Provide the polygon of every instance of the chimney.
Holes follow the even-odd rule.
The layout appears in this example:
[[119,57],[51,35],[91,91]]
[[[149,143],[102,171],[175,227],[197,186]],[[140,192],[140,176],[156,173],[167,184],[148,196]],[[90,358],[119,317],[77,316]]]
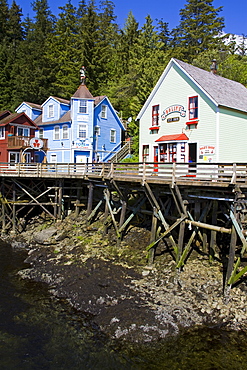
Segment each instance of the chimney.
[[212,62],[212,64],[210,68],[212,73],[215,74],[217,74],[217,63],[216,59],[213,59]]

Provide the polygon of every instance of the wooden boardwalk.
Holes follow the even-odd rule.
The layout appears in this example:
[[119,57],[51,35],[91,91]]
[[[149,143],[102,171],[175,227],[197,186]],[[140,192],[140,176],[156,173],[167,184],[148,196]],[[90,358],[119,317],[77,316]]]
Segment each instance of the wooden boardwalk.
[[88,179],[92,178],[105,179],[114,179],[127,182],[138,182],[147,181],[150,183],[162,184],[192,185],[196,186],[201,185],[226,187],[230,185],[237,184],[244,187],[247,186],[247,164],[207,163],[136,163],[112,163],[78,164],[70,163],[66,164],[28,163],[8,164],[4,163],[0,164],[0,177],[20,177],[59,178],[79,178]]
[[83,207],[87,210],[87,222],[91,223],[101,217],[105,232],[112,226],[115,230],[117,242],[120,243],[133,221],[138,219],[141,226],[150,230],[150,243],[145,246],[150,264],[154,261],[156,254],[171,253],[178,269],[182,268],[192,253],[199,253],[209,257],[209,261],[216,258],[222,261],[225,287],[229,287],[245,278],[247,270],[245,263],[247,252],[247,163],[133,163],[43,164],[21,163],[16,164],[0,163],[1,190],[0,195],[0,220],[2,232],[21,232],[33,215],[42,212],[55,220],[63,218],[71,210],[75,210],[78,214]]

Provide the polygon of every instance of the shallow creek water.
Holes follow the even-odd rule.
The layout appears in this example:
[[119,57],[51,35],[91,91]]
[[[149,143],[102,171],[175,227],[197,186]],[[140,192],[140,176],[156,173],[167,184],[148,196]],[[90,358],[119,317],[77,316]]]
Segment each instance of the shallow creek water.
[[14,250],[8,245],[1,241],[0,246],[0,370],[16,369],[20,370],[53,369],[65,370],[92,369],[184,369],[216,370],[220,369],[243,370],[247,369],[247,336],[245,332],[237,333],[226,331],[222,328],[201,328],[188,331],[175,338],[171,338],[157,343],[149,343],[144,345],[113,342],[103,335],[94,327],[89,318],[75,311],[65,302],[56,300],[50,295],[46,286],[28,281],[21,280],[16,274],[17,271],[28,266],[23,263],[25,256],[24,252]]

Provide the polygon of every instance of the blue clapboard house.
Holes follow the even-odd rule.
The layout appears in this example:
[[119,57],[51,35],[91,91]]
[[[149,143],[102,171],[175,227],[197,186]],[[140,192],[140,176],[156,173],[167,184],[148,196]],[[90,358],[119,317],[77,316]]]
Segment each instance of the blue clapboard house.
[[39,128],[36,133],[36,137],[48,139],[48,145],[47,158],[44,158],[45,154],[41,151],[37,152],[35,157],[37,162],[46,161],[50,163],[91,163],[95,161],[105,162],[109,161],[114,154],[120,150],[121,146],[123,133],[125,129],[117,113],[106,96],[93,97],[85,84],[83,79],[81,84],[70,100],[61,99],[57,97],[51,96],[40,106],[32,103],[24,102],[16,109],[16,113],[25,112],[35,123]]

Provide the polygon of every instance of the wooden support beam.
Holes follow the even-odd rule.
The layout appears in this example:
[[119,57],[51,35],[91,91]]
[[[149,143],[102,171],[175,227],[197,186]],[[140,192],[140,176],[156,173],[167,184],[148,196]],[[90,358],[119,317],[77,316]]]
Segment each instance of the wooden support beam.
[[120,238],[120,232],[119,232],[117,224],[112,209],[110,202],[110,193],[108,189],[105,189],[104,192],[105,200],[107,204],[112,220],[114,227],[116,232],[117,238]]
[[54,218],[57,219],[58,207],[58,197],[59,197],[58,193],[58,189],[56,187],[55,191],[55,195],[54,204],[55,202],[54,207]]
[[[156,239],[152,244],[151,242],[147,248],[148,251],[149,249],[154,247],[157,243],[167,235],[183,221],[184,221],[185,217],[185,215],[183,218],[177,219],[177,221],[172,225],[163,233],[158,237],[160,238]],[[176,254],[177,252],[177,245],[173,246],[173,247],[175,251]]]
[[79,216],[80,208],[79,206],[80,202],[81,189],[79,186],[77,189],[77,198],[75,204],[75,212],[77,218]]
[[229,280],[232,274],[233,270],[235,255],[236,245],[237,239],[237,235],[236,230],[234,226],[232,226],[232,231],[231,236],[230,247],[229,252],[227,269],[225,283],[225,289],[227,288]]
[[[207,233],[205,228],[203,228],[203,233],[202,231],[203,238],[202,243],[203,241],[203,248],[202,246],[203,253],[207,253],[208,249]],[[206,209],[208,205],[206,202],[203,202],[202,205],[202,209]],[[202,219],[203,223],[206,223],[207,215],[208,214],[205,214]]]
[[[119,231],[120,229],[124,223],[127,207],[127,202],[126,200],[122,200],[121,214],[120,216],[119,227]],[[121,240],[123,237],[123,233],[121,233]]]
[[247,242],[239,225],[233,211],[231,209],[230,213],[230,217],[235,228],[237,233],[240,238],[243,245],[242,248],[241,252],[241,256],[243,256],[243,255],[247,249]]
[[104,220],[104,234],[106,235],[108,232],[108,222],[107,222],[109,214],[109,210],[107,202],[105,200],[105,205]]
[[182,254],[183,248],[184,236],[185,226],[185,222],[183,222],[185,221],[181,222],[179,231],[178,246],[177,263],[180,258]]
[[127,219],[121,226],[118,231],[121,233],[127,226],[132,219],[140,210],[142,206],[145,202],[146,200],[144,196],[142,196],[136,203],[132,208],[132,212],[130,216]]
[[103,200],[101,199],[96,206],[92,211],[91,213],[87,218],[87,222],[91,221],[95,215],[96,215],[97,211],[100,207],[103,202]]
[[89,191],[88,193],[88,197],[87,212],[86,216],[89,217],[89,215],[90,215],[92,211],[93,197],[93,192],[94,188],[92,182],[90,182],[88,186]]
[[[163,235],[164,235],[161,239],[166,235],[169,234],[168,230],[172,231],[172,230],[174,227],[171,228],[166,221],[163,215],[160,207],[148,183],[144,182],[143,185],[145,186],[146,190],[146,195],[151,205],[157,209],[157,212],[164,227],[166,231]],[[170,234],[168,237],[175,251],[177,248],[177,246],[175,241],[172,235]],[[152,243],[146,248],[149,250]],[[175,222],[174,226],[176,224]]]
[[[212,227],[211,230],[211,236],[210,240],[209,255],[210,260],[214,259],[215,254],[216,250],[216,236],[217,234],[215,229],[214,231]],[[217,215],[218,205],[217,201],[213,201],[212,216],[212,225],[216,225],[217,223]]]
[[[157,210],[155,206],[153,209],[152,222],[151,231],[150,240],[150,244],[151,244],[155,241],[157,233],[157,220],[158,222],[157,215]],[[149,265],[152,265],[154,261],[155,249],[155,247],[153,247],[149,249],[148,258]]]
[[38,205],[48,214],[53,218],[54,218],[54,215],[49,212],[46,208],[33,197],[24,187],[19,184],[17,183],[19,182],[14,181],[15,184],[24,192]]
[[212,225],[205,224],[200,222],[200,220],[204,219],[205,215],[209,212],[209,210],[211,207],[211,201],[204,209],[200,217],[198,222],[194,221],[190,213],[188,212],[187,212],[191,220],[185,220],[184,222],[185,224],[189,224],[195,226],[196,228],[192,233],[190,238],[186,246],[183,251],[182,255],[181,255],[176,267],[179,268],[180,268],[183,266],[186,259],[190,251],[191,246],[197,233],[199,233],[199,227],[203,227],[208,228]]
[[12,200],[13,198],[12,214],[12,230],[15,235],[16,233],[16,207],[15,203],[16,199],[16,186],[14,182],[13,185],[13,196]]
[[[174,201],[176,205],[177,209],[180,214],[180,216],[186,215],[187,217],[187,213],[185,205],[183,200],[178,186],[176,185],[174,185],[174,188],[170,186],[170,189],[174,199]],[[175,189],[175,194],[174,192]]]
[[64,207],[63,202],[63,180],[59,180],[58,198],[58,211],[57,216],[59,220],[60,218],[60,221],[63,217],[64,212],[63,207]]

